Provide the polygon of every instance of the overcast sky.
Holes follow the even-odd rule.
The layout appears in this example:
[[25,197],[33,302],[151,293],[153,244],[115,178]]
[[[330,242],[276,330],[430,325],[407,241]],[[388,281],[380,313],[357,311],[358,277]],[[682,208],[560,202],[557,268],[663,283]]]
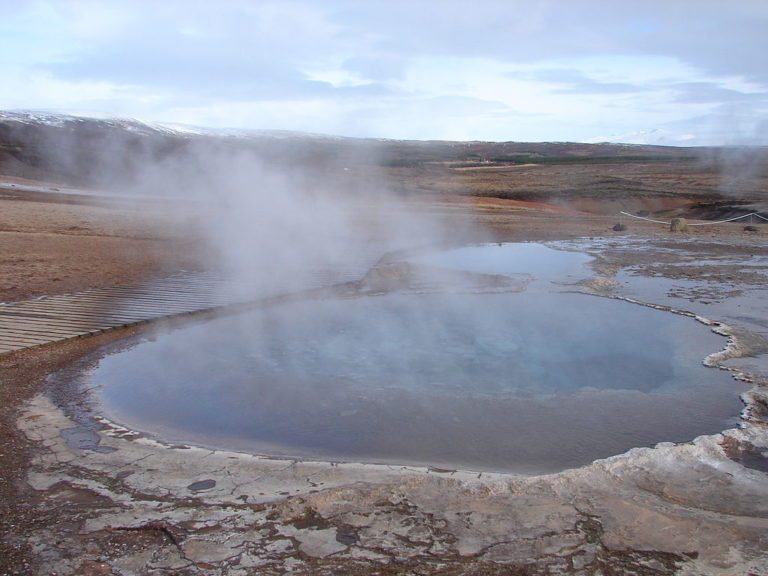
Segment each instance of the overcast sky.
[[621,141],[687,145],[750,143],[768,144],[768,0],[288,0],[0,0],[0,110],[37,109],[214,127],[294,130],[352,136],[419,139],[552,141]]

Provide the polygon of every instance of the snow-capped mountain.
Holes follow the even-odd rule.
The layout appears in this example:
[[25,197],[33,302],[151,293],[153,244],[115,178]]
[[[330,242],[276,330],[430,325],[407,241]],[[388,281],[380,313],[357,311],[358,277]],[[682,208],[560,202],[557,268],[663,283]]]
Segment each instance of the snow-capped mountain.
[[209,128],[175,123],[148,121],[132,118],[116,118],[97,114],[86,116],[71,115],[63,113],[42,111],[14,110],[12,111],[0,111],[0,122],[13,122],[30,125],[39,125],[53,127],[65,127],[86,124],[100,125],[106,127],[120,128],[130,132],[145,134],[162,134],[181,137],[190,136],[219,137],[246,139],[262,139],[266,138],[279,139],[319,139],[340,141],[356,139],[339,136],[283,130],[257,130],[230,128]]

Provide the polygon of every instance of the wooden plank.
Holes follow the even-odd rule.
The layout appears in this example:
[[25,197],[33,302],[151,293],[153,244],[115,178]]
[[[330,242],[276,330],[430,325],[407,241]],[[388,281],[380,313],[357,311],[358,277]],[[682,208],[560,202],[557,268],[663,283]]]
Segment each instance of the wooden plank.
[[[26,332],[12,331],[4,331],[0,333],[0,337],[8,340],[11,339],[34,340],[35,341],[46,342],[51,340],[51,336],[42,334]],[[54,340],[58,337],[54,336]]]
[[32,335],[28,333],[4,333],[0,334],[0,338],[7,342],[32,342],[36,344],[44,344],[58,341],[70,338],[80,337],[76,334],[64,335]]
[[154,318],[164,316],[172,316],[180,314],[185,314],[191,312],[212,309],[207,307],[194,307],[172,308],[163,307],[159,309],[138,309],[130,308],[125,310],[122,314],[129,315],[138,315],[144,318]]
[[0,309],[0,317],[21,317],[32,318],[49,319],[53,317],[48,314],[41,313],[34,310],[27,310],[29,309],[18,307],[20,308],[6,309]]
[[168,277],[130,285],[91,289],[76,294],[56,295],[24,302],[16,302],[0,306],[0,354],[16,350],[95,333],[113,328],[228,306],[243,302],[242,298],[237,299],[227,294],[235,286],[213,274],[196,272]]
[[62,310],[55,314],[48,315],[47,317],[33,316],[21,314],[5,315],[0,313],[0,319],[8,319],[15,318],[43,322],[56,322],[64,321],[76,323],[102,323],[129,322],[141,320],[145,314],[124,314],[111,316],[106,314],[98,313],[94,313],[90,314],[77,309]]
[[157,309],[144,308],[133,311],[102,313],[89,313],[85,307],[74,306],[63,308],[56,308],[56,314],[41,314],[37,308],[33,311],[0,311],[0,322],[4,319],[21,319],[31,322],[76,326],[111,326],[142,322],[150,319],[198,311],[200,308],[187,306],[171,308],[167,306]]
[[65,317],[73,317],[77,315],[82,317],[93,318],[101,320],[107,317],[115,317],[120,318],[124,317],[128,320],[141,317],[140,310],[133,314],[124,313],[120,314],[114,311],[114,308],[106,307],[102,309],[94,309],[88,306],[75,303],[66,305],[62,304],[58,304],[54,307],[31,307],[17,308],[13,310],[0,311],[0,317],[11,316],[47,319],[53,319]]
[[205,306],[214,305],[221,301],[215,298],[206,296],[204,297],[195,297],[191,295],[181,293],[164,295],[162,294],[148,294],[129,293],[131,294],[119,295],[120,298],[115,298],[116,302],[122,297],[122,301],[129,302],[143,302],[166,303],[171,304],[188,303],[191,305],[201,305]]
[[50,341],[50,338],[43,335],[38,334],[24,333],[10,333],[4,332],[0,334],[0,338],[7,341],[10,340],[26,340],[38,342],[45,342]]
[[104,305],[103,309],[95,308],[91,305],[84,303],[72,303],[52,303],[49,305],[41,305],[37,304],[28,306],[0,309],[0,316],[22,316],[45,318],[49,318],[75,310],[92,314],[103,314],[109,312],[111,309],[108,304]]
[[151,288],[123,288],[105,289],[81,294],[84,296],[105,297],[112,298],[114,294],[118,294],[129,297],[138,296],[158,296],[175,298],[182,294],[199,299],[218,299],[222,290],[218,290],[198,287],[190,287],[189,286],[166,286]]
[[95,289],[87,292],[94,294],[103,294],[115,292],[128,293],[139,293],[150,294],[162,292],[186,292],[211,295],[215,295],[215,293],[225,288],[214,285],[197,285],[188,283],[184,284],[179,283],[177,284],[138,285],[134,286],[118,286],[107,288]]
[[135,302],[146,302],[169,303],[176,304],[180,303],[201,304],[213,304],[226,301],[217,295],[206,292],[200,292],[184,290],[153,290],[143,291],[115,289],[108,295],[101,294],[97,295],[81,295],[78,300],[90,299],[88,300],[101,300],[101,303],[120,301]]
[[233,283],[226,280],[218,279],[212,276],[189,276],[187,277],[171,277],[163,279],[153,280],[131,285],[126,285],[127,287],[140,286],[150,286],[175,285],[198,286],[225,286],[230,285]]
[[89,329],[110,328],[120,324],[90,322],[86,322],[60,319],[62,320],[55,319],[43,321],[39,321],[35,319],[31,319],[30,322],[39,326],[44,327],[50,326],[62,329],[78,330],[83,329]]
[[19,320],[8,321],[8,319],[0,319],[0,332],[7,330],[19,330],[42,331],[66,333],[71,333],[75,327],[72,326],[63,326],[51,323],[31,322],[23,320],[19,321]]
[[0,354],[3,353],[11,352],[28,348],[28,346],[22,345],[0,345]]
[[214,307],[218,304],[209,301],[199,302],[189,302],[181,299],[175,300],[160,300],[145,298],[135,298],[116,301],[114,304],[116,311],[133,309],[138,310],[145,309],[149,310],[184,309],[194,309]]
[[10,335],[15,334],[46,335],[54,339],[58,337],[62,337],[74,334],[79,335],[91,333],[93,331],[85,330],[78,331],[73,329],[52,328],[41,326],[33,326],[24,324],[14,326],[0,325],[0,334]]
[[106,330],[114,328],[109,326],[105,327],[84,326],[74,327],[51,327],[36,325],[19,325],[15,326],[0,326],[0,336],[9,336],[13,335],[20,336],[28,335],[31,337],[44,337],[55,340],[56,339],[97,333]]
[[32,346],[44,344],[51,341],[43,339],[41,340],[28,338],[18,338],[10,336],[0,336],[0,344],[3,344],[15,346]]
[[[68,307],[78,303],[77,299],[68,301],[53,301],[45,303],[37,302],[19,306],[8,307],[0,311],[0,312],[19,313],[23,312],[33,314],[42,314],[49,315],[56,312],[56,310]],[[80,306],[97,306],[97,304],[80,301]],[[100,304],[102,306],[109,306],[109,302]]]
[[54,298],[47,300],[22,303],[19,305],[14,305],[13,308],[36,309],[53,309],[60,306],[65,306],[77,303],[83,305],[87,305],[95,307],[104,307],[112,305],[120,299],[114,298],[106,298],[102,296],[97,297],[93,297],[85,295],[73,295],[66,298]]
[[219,299],[221,290],[217,290],[199,287],[180,286],[172,286],[137,288],[128,288],[122,287],[118,288],[94,290],[87,293],[82,293],[83,296],[107,297],[112,298],[116,293],[127,297],[146,296],[177,298],[182,294],[192,298],[203,299]]
[[14,346],[16,347],[21,346],[25,346],[34,345],[37,343],[28,343],[22,342],[17,339],[15,339],[8,337],[4,337],[0,334],[0,345],[7,346]]
[[[0,313],[0,319],[19,319],[34,320],[42,322],[62,320],[66,319],[70,320],[87,321],[91,322],[96,321],[98,322],[106,320],[108,316],[102,312],[89,313],[77,308],[70,308],[51,311],[51,314],[41,314],[36,311],[16,312]],[[141,317],[139,315],[131,315],[131,317],[125,316],[126,321]],[[111,319],[118,319],[122,317],[114,317]]]
[[147,285],[128,287],[117,287],[120,291],[128,292],[143,293],[180,292],[200,294],[204,294],[208,296],[216,296],[217,293],[230,289],[224,285],[206,284],[202,284],[162,283],[164,284]]
[[[128,289],[147,290],[162,289],[165,287],[169,287],[199,290],[208,290],[219,289],[231,285],[229,282],[216,281],[207,279],[194,279],[185,281],[177,279],[169,279],[169,280],[118,286],[121,288]],[[102,288],[107,290],[110,288]]]
[[9,320],[17,319],[42,324],[50,323],[51,324],[63,323],[72,325],[95,324],[105,324],[104,317],[88,316],[79,316],[76,314],[63,314],[44,318],[28,316],[19,314],[17,315],[0,315],[0,319]]

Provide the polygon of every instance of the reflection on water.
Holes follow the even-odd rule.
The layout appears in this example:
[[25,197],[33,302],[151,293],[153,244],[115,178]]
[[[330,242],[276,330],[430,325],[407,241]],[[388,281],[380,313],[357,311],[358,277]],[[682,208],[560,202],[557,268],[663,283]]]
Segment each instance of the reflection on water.
[[552,281],[563,281],[574,275],[585,273],[585,264],[592,260],[590,256],[577,252],[556,249],[539,243],[506,243],[469,246],[437,253],[431,253],[409,260],[418,263],[485,274],[495,274],[508,275],[529,274],[540,279]]
[[[556,471],[660,441],[684,441],[734,425],[740,409],[739,386],[727,373],[702,367],[701,358],[722,347],[725,341],[692,319],[623,302],[577,294],[560,294],[544,290],[494,294],[402,294],[286,303],[246,314],[190,325],[102,359],[92,375],[106,414],[118,421],[167,439],[283,456],[415,464],[530,473]],[[516,270],[488,269],[487,263],[477,266],[482,273],[520,273]]]

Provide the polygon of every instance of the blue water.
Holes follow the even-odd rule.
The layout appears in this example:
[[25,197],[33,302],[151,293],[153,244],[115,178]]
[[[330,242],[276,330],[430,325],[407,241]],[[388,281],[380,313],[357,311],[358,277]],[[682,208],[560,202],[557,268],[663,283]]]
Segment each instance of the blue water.
[[542,280],[563,282],[570,280],[573,276],[584,275],[586,271],[586,264],[593,260],[590,256],[578,252],[562,250],[538,243],[503,243],[468,246],[452,250],[427,253],[409,260],[413,262],[452,269],[487,274],[497,274],[513,276],[523,274],[530,275]]
[[725,372],[703,367],[702,357],[723,347],[724,340],[693,319],[616,300],[544,289],[504,294],[405,294],[288,302],[234,317],[216,318],[139,341],[125,351],[103,357],[90,376],[107,417],[173,442],[186,442],[273,455],[535,473],[558,471],[659,441],[687,441],[701,434],[717,432],[735,424],[741,406],[738,395],[744,389]]

